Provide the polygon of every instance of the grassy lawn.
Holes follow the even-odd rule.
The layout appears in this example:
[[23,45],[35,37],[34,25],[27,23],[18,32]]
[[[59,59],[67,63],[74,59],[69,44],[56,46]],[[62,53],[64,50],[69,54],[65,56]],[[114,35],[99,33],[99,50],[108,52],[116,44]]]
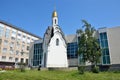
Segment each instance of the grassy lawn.
[[0,80],[120,80],[120,73],[108,72],[101,72],[98,74],[93,73],[89,72],[85,72],[85,74],[81,75],[77,73],[79,72],[75,71],[41,71],[33,70],[29,70],[24,72],[16,71],[8,71],[0,73]]

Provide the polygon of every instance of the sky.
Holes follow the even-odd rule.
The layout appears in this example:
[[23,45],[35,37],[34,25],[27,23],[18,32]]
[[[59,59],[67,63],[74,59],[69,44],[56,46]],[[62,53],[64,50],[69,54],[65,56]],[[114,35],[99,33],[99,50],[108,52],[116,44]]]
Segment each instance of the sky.
[[0,19],[25,30],[34,34],[38,36],[43,37],[44,34],[47,28],[47,27],[52,25],[52,12],[53,12],[55,8],[58,14],[59,24],[59,25],[64,33],[65,35],[74,34],[75,34],[77,29],[80,29],[83,24],[83,23],[80,21],[84,19],[97,29],[103,27],[109,27],[107,28],[113,27],[120,26],[120,0],[0,0]]

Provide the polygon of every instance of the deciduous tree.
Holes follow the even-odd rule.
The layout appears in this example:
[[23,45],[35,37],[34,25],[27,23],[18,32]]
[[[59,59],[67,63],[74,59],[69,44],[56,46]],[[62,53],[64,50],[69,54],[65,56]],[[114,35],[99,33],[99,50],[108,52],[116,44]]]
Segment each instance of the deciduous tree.
[[80,37],[79,43],[78,48],[79,46],[78,53],[80,55],[82,55],[83,59],[82,57],[82,61],[86,62],[87,61],[91,62],[92,66],[92,68],[96,67],[96,66],[100,59],[101,53],[101,51],[100,46],[98,41],[94,35],[96,31],[94,28],[95,27],[90,26],[92,25],[90,24],[85,20],[82,20],[83,24],[82,29],[78,29],[77,32],[78,35],[79,33]]

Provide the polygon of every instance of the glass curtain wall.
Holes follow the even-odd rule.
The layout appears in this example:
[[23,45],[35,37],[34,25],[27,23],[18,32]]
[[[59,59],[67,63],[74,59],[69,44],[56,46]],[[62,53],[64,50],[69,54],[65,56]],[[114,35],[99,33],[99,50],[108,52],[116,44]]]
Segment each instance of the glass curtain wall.
[[108,33],[104,32],[99,34],[100,40],[99,38],[100,42],[100,46],[102,50],[102,62],[103,66],[105,64],[110,64],[110,57],[108,45],[107,34]]
[[77,42],[71,42],[73,43],[68,43],[67,46],[67,55],[68,59],[75,58],[77,58],[77,51],[78,47]]
[[34,44],[34,51],[33,62],[33,66],[37,66],[41,65],[42,59],[42,51],[43,53],[42,48],[42,43],[37,43],[39,44]]

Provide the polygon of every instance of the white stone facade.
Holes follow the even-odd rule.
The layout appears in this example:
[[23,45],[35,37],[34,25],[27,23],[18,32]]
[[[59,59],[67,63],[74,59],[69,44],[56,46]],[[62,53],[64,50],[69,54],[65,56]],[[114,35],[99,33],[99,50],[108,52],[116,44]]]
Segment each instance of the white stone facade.
[[[68,67],[67,58],[67,54],[66,45],[64,39],[63,39],[61,34],[58,32],[54,33],[54,36],[52,37],[48,47],[47,59],[47,63],[46,67]],[[58,46],[57,43],[57,39],[58,41]]]
[[[64,38],[64,36],[59,26],[58,25],[58,19],[57,15],[56,17],[57,13],[56,11],[53,12],[52,23],[52,28],[51,32],[50,32],[52,37],[49,37],[49,41],[46,45],[46,41],[44,41],[43,47],[44,49],[43,48],[44,52],[43,50],[44,58],[43,56],[44,60],[43,58],[44,63],[43,61],[44,67],[51,68],[58,68],[65,67],[63,68],[68,67],[67,54],[67,47],[66,42]],[[47,34],[49,34],[48,32]],[[47,39],[43,39],[45,40]]]

